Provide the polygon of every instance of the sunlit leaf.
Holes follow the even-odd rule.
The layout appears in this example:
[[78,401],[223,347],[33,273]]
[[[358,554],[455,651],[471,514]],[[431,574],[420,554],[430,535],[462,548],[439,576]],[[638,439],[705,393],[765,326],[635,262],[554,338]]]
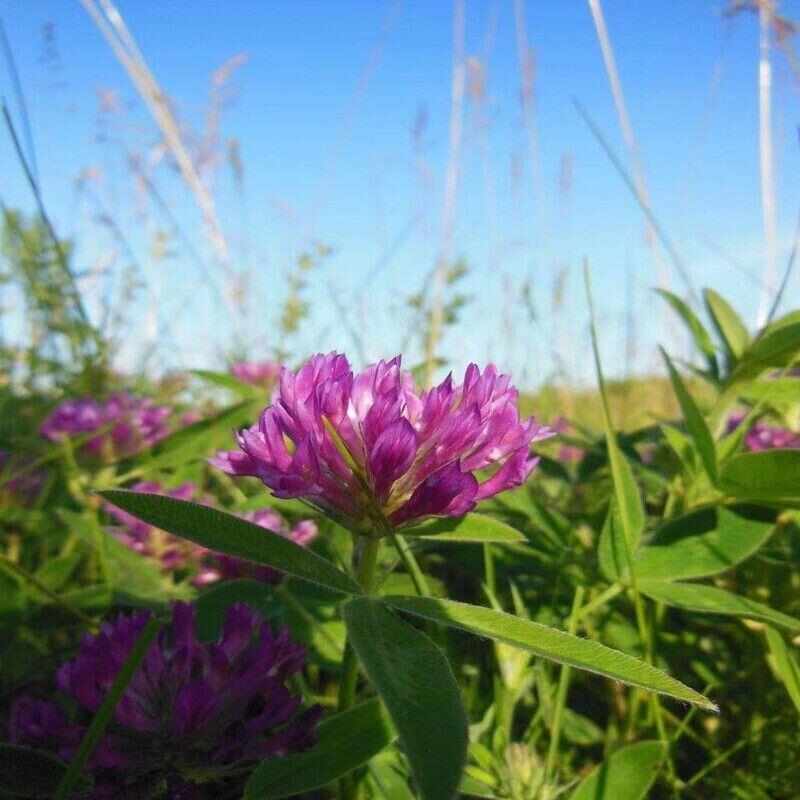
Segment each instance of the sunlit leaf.
[[643,741],[625,747],[615,752],[583,780],[575,791],[570,795],[569,800],[644,800],[657,776],[666,753],[666,749],[663,743],[655,741]]
[[401,530],[404,537],[419,537],[433,540],[460,543],[521,543],[527,541],[524,535],[509,525],[486,515],[471,513],[459,518],[442,518],[432,519]]
[[114,490],[101,493],[105,499],[151,525],[197,543],[209,549],[273,567],[289,575],[315,583],[337,592],[347,594],[358,594],[362,591],[355,581],[328,561],[309,550],[280,535],[237,517],[209,507],[160,495],[120,490]]
[[644,579],[671,580],[705,577],[720,573],[743,561],[754,553],[768,540],[774,529],[774,523],[760,518],[757,510],[745,507],[707,507],[670,521],[657,530],[652,544],[639,550],[635,558],[635,569],[637,577]]
[[745,597],[709,585],[688,583],[647,580],[639,581],[639,590],[652,599],[675,607],[698,612],[733,616],[764,621],[796,632],[800,630],[800,620]]
[[408,613],[524,649],[556,662],[592,672],[632,685],[668,695],[710,709],[715,709],[714,704],[700,694],[658,669],[634,657],[607,647],[596,641],[581,638],[553,628],[503,612],[459,602],[431,598],[386,596],[381,598],[391,606]]

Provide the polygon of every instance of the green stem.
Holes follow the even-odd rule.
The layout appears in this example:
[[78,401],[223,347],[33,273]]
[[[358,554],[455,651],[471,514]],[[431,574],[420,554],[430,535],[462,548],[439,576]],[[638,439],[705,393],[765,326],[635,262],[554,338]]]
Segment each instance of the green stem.
[[[545,769],[545,776],[542,786],[545,791],[549,787],[553,773],[560,740],[562,715],[566,702],[566,698],[572,669],[565,664],[561,669],[556,697],[556,702],[553,717],[550,742]],[[574,636],[579,621],[581,604],[583,600],[584,588],[580,586],[576,589],[568,625],[568,632]]]
[[417,592],[421,596],[428,597],[432,596],[431,592],[426,580],[412,551],[404,537],[391,531],[389,535],[399,555],[411,577],[413,583]]
[[[381,542],[378,538],[355,537],[353,558],[356,579],[366,594],[371,594],[374,587]],[[352,707],[355,703],[358,678],[358,660],[352,647],[346,639],[338,697],[338,711],[342,712]],[[354,800],[357,796],[357,786],[351,774],[339,779],[339,796],[341,800]]]

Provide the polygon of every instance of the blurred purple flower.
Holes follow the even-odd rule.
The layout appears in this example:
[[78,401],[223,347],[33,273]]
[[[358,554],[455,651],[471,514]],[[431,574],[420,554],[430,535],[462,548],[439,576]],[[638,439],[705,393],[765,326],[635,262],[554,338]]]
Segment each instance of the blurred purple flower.
[[[775,449],[800,449],[800,434],[784,427],[773,426],[759,420],[747,432],[744,440],[745,448],[752,452]],[[736,412],[728,418],[726,425],[726,433],[731,433],[739,427],[746,416],[745,412]]]
[[[264,410],[257,425],[238,433],[239,451],[220,453],[210,462],[231,474],[256,476],[280,498],[300,497],[369,534],[427,516],[460,516],[473,509],[477,502],[524,483],[539,460],[530,454],[530,444],[553,434],[532,418],[521,422],[517,407],[518,391],[491,364],[482,373],[474,363],[467,368],[463,384],[454,386],[451,375],[431,391],[417,392],[411,374],[400,369],[400,357],[377,363],[354,375],[345,356],[334,353],[314,356],[295,373],[283,368],[274,403]],[[476,474],[488,468],[496,470],[481,482]]]
[[239,362],[232,365],[230,370],[232,375],[242,382],[258,386],[271,387],[280,375],[281,367],[279,363],[271,361],[262,361],[258,362]]
[[[557,455],[558,460],[573,463],[579,462],[585,454],[585,450],[577,446],[565,443],[561,443]],[[572,430],[572,425],[566,418],[559,416],[550,424],[550,429],[557,434],[563,434],[568,433]]]
[[[304,649],[291,640],[286,630],[275,632],[244,603],[229,607],[219,639],[211,644],[196,639],[194,608],[179,602],[173,606],[172,620],[153,642],[117,706],[113,718],[88,764],[96,783],[91,798],[130,797],[144,786],[171,788],[170,797],[216,798],[212,786],[192,783],[193,774],[210,771],[231,765],[305,750],[313,744],[320,707],[301,709],[301,699],[287,688],[287,679],[304,667]],[[99,634],[85,638],[75,659],[62,665],[56,675],[57,689],[75,707],[74,720],[69,720],[59,704],[21,696],[12,705],[8,737],[15,743],[48,749],[67,761],[74,756],[81,738],[151,615],[144,610],[105,624]]]
[[133,454],[146,447],[150,447],[169,433],[168,419],[171,413],[170,407],[156,405],[149,399],[118,391],[102,402],[89,397],[65,401],[55,408],[41,425],[40,432],[48,440],[57,441],[66,437],[74,437],[98,432],[83,444],[83,449],[94,456],[109,455],[119,457]]

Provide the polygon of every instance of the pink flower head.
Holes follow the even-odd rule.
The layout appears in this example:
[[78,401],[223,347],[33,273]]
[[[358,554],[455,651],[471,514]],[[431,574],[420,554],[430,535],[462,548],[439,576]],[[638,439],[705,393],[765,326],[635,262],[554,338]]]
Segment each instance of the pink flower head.
[[[566,443],[562,443],[559,448],[557,456],[559,460],[567,462],[574,463],[581,461],[585,453],[584,449],[575,445]],[[551,430],[558,434],[569,434],[573,427],[568,420],[562,416],[558,416],[550,425]]]
[[280,375],[281,367],[279,363],[271,361],[262,361],[258,362],[240,362],[233,364],[230,371],[234,377],[243,382],[258,386],[272,386]]
[[[771,425],[759,420],[746,433],[744,443],[747,450],[754,452],[775,449],[800,449],[800,435],[790,429]],[[746,415],[740,411],[730,415],[726,425],[726,432],[730,433],[740,426]]]
[[171,411],[168,407],[155,405],[151,400],[120,391],[112,395],[105,401],[98,401],[92,398],[83,398],[65,401],[54,409],[41,425],[40,432],[44,437],[52,441],[94,433],[98,433],[83,444],[83,448],[94,457],[109,453],[117,457],[131,455],[146,447],[150,447],[169,433],[168,421]]
[[[210,462],[230,474],[256,476],[280,498],[302,498],[336,518],[343,518],[363,532],[381,531],[386,525],[397,526],[428,516],[460,516],[473,509],[477,502],[524,483],[539,460],[530,454],[530,444],[553,434],[532,418],[521,422],[517,407],[518,391],[490,364],[483,372],[473,363],[467,368],[462,385],[454,385],[451,375],[429,391],[418,392],[411,375],[401,369],[399,356],[387,362],[381,361],[354,375],[345,356],[334,353],[313,357],[295,373],[284,367],[274,401],[261,415],[258,424],[237,434],[239,450],[220,453]],[[477,474],[491,468],[495,471],[481,482]]]

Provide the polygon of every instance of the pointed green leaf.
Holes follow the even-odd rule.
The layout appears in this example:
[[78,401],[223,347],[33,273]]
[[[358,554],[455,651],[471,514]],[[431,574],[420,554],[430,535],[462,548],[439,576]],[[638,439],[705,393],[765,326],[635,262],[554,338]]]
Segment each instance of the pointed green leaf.
[[726,349],[730,363],[735,363],[746,349],[750,340],[749,334],[742,320],[726,300],[712,289],[708,288],[703,291],[704,301],[715,328]]
[[449,800],[455,796],[461,778],[467,752],[467,719],[461,703],[458,686],[446,657],[427,636],[399,618],[376,598],[363,597],[349,600],[342,609],[350,641],[371,682],[379,692],[399,734],[402,745],[411,765],[421,797],[425,800]]
[[697,453],[690,438],[680,430],[669,425],[663,424],[660,428],[665,440],[680,461],[687,472],[692,473],[696,470],[697,464]]
[[790,651],[781,635],[776,631],[768,627],[766,632],[769,647],[773,660],[776,673],[785,686],[790,697],[796,708],[800,713],[800,665],[796,656]]
[[259,404],[249,400],[225,409],[213,416],[199,421],[178,430],[160,441],[153,447],[144,451],[131,460],[125,462],[126,469],[140,469],[146,473],[159,469],[183,465],[206,458],[214,452],[215,442],[219,443],[219,435],[230,435],[231,430],[248,422],[259,409]]
[[259,397],[263,396],[266,403],[267,399],[265,391],[256,386],[244,382],[236,378],[231,374],[199,369],[189,371],[189,372],[207,383],[226,389],[230,390],[241,396],[246,398]]
[[765,605],[710,585],[687,583],[647,580],[643,580],[638,583],[640,591],[652,599],[670,606],[693,611],[741,617],[764,621],[796,632],[800,630],[800,620],[777,611]]
[[614,753],[584,779],[568,800],[644,800],[656,778],[666,754],[666,749],[663,743],[655,741],[644,741],[622,748]]
[[733,496],[744,499],[770,502],[794,504],[800,503],[800,449],[777,449],[754,452],[740,453],[730,458],[721,469],[720,485],[723,490]]
[[357,706],[328,718],[319,725],[317,743],[309,750],[303,753],[274,757],[261,762],[252,773],[245,788],[244,800],[274,800],[288,797],[322,788],[366,763],[391,743],[395,737],[391,721],[379,698],[374,698]]
[[605,578],[611,582],[618,581],[629,575],[629,564],[625,537],[615,500],[612,496],[600,537],[597,550],[599,566]]
[[664,694],[710,709],[715,709],[714,705],[700,694],[658,669],[634,657],[607,647],[595,641],[574,636],[562,631],[503,612],[459,602],[420,597],[384,596],[383,600],[394,608],[449,626],[457,628],[527,650],[552,661],[599,674],[628,684]]
[[676,369],[674,367],[668,355],[662,348],[661,352],[667,367],[672,385],[682,411],[689,432],[698,450],[707,474],[713,483],[717,483],[717,469],[715,445],[709,429],[703,416]]
[[775,323],[764,331],[760,337],[755,340],[742,355],[738,364],[731,377],[732,382],[755,377],[767,369],[788,366],[800,353],[800,321],[790,321],[784,324]]
[[688,579],[711,576],[729,569],[752,555],[768,540],[774,529],[774,524],[759,517],[758,510],[746,507],[707,507],[670,521],[657,530],[652,544],[639,550],[635,558],[636,577],[643,579],[668,580]]
[[591,318],[590,328],[594,361],[601,401],[604,429],[618,512],[626,546],[626,563],[630,566],[643,531],[646,519],[644,508],[639,490],[634,478],[631,466],[621,451],[613,428],[605,382],[600,358],[588,272],[588,268],[584,271]]
[[431,519],[416,525],[401,530],[402,535],[417,537],[438,541],[461,543],[521,543],[527,541],[524,535],[509,525],[486,515],[471,513],[459,518],[441,518]]
[[213,508],[164,496],[130,491],[114,490],[100,493],[105,499],[151,525],[187,539],[210,549],[273,567],[292,576],[317,584],[343,594],[361,594],[360,588],[354,580],[325,559],[293,542],[264,528]]
[[662,289],[657,289],[656,292],[662,296],[682,319],[689,329],[698,350],[705,356],[709,370],[715,378],[718,374],[718,368],[716,360],[716,352],[713,342],[709,333],[695,313],[682,299],[670,292]]

